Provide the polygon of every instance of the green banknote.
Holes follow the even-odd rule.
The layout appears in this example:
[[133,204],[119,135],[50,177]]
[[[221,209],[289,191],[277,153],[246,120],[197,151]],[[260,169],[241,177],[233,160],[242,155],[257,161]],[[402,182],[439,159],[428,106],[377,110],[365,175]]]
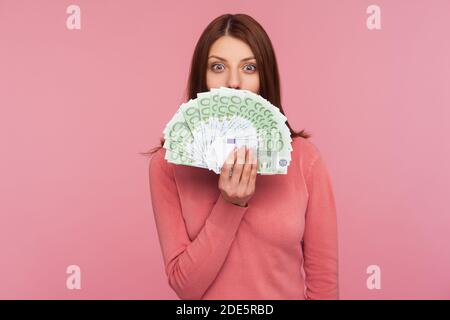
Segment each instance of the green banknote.
[[219,174],[224,162],[230,153],[235,147],[246,146],[253,149],[258,161],[258,173],[267,175],[274,174],[286,174],[291,160],[292,145],[291,133],[286,124],[287,118],[281,113],[279,109],[261,96],[250,91],[221,87],[211,89],[210,91],[198,93],[196,98],[182,104],[172,118],[167,124],[163,132],[165,140],[164,147],[166,151],[165,157],[167,161],[177,164],[206,168]]

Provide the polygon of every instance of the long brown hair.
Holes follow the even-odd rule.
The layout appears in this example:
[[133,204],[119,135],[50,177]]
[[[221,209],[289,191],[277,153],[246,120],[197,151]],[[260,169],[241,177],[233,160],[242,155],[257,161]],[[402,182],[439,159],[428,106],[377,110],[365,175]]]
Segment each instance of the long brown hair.
[[[259,71],[260,83],[259,94],[270,102],[275,106],[279,108],[280,112],[285,116],[281,103],[281,95],[279,73],[275,53],[269,37],[261,25],[254,19],[248,15],[244,14],[224,14],[214,19],[206,28],[201,35],[197,43],[192,57],[187,89],[186,96],[190,99],[195,99],[199,92],[209,91],[206,82],[207,61],[210,48],[215,41],[219,38],[226,35],[234,37],[243,41],[249,45],[256,59]],[[291,133],[291,138],[298,137],[308,138],[312,136],[304,130],[298,132],[294,131],[287,120],[286,123]],[[152,149],[143,155],[151,155],[162,147],[164,143],[164,138],[161,138],[161,145]]]

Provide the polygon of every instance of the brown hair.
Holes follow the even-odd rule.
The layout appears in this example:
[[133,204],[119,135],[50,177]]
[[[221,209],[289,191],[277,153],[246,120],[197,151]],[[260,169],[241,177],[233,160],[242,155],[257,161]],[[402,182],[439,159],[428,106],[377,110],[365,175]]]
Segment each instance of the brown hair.
[[[281,105],[281,95],[279,73],[274,50],[270,39],[265,31],[258,22],[248,15],[244,14],[224,14],[214,19],[206,28],[201,35],[197,43],[192,57],[186,96],[190,99],[195,99],[198,92],[202,92],[209,91],[206,82],[207,61],[210,48],[215,41],[222,36],[228,35],[241,40],[248,44],[255,56],[259,71],[260,83],[259,94],[270,102],[275,106],[279,108],[280,112],[284,115],[283,109]],[[299,132],[294,131],[286,120],[286,124],[291,132],[291,138],[298,137],[309,138],[311,135],[303,130]],[[144,155],[151,155],[162,147],[164,143],[164,138],[161,138],[161,145],[154,148]]]

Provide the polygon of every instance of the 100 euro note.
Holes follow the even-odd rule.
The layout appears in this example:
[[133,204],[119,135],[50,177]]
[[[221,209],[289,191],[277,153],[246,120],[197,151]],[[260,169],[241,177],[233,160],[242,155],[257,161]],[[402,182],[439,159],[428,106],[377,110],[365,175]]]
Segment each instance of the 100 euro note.
[[290,132],[285,124],[286,118],[278,109],[262,97],[247,90],[238,90],[222,87],[212,89],[207,92],[198,93],[196,99],[192,99],[181,105],[179,109],[164,130],[166,154],[166,159],[174,163],[207,168],[219,174],[220,169],[229,153],[234,147],[245,146],[253,149],[258,161],[258,174],[286,174],[291,158],[290,152],[292,151]]

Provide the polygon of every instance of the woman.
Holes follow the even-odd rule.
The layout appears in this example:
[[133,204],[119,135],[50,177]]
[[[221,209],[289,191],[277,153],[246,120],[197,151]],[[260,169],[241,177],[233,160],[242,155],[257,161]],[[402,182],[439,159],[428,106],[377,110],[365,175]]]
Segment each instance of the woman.
[[[287,124],[291,132],[293,152],[287,175],[256,175],[257,159],[249,150],[241,149],[230,154],[220,174],[200,168],[169,163],[165,159],[165,149],[160,147],[153,154],[149,168],[151,199],[169,285],[181,299],[338,299],[338,252],[336,211],[330,176],[319,150],[308,139],[309,135],[303,131],[297,133]],[[245,89],[260,94],[283,112],[281,107],[278,69],[271,41],[259,23],[249,16],[242,14],[227,14],[214,19],[203,32],[193,54],[188,87],[189,98],[194,99],[198,93],[222,86],[238,89]]]

